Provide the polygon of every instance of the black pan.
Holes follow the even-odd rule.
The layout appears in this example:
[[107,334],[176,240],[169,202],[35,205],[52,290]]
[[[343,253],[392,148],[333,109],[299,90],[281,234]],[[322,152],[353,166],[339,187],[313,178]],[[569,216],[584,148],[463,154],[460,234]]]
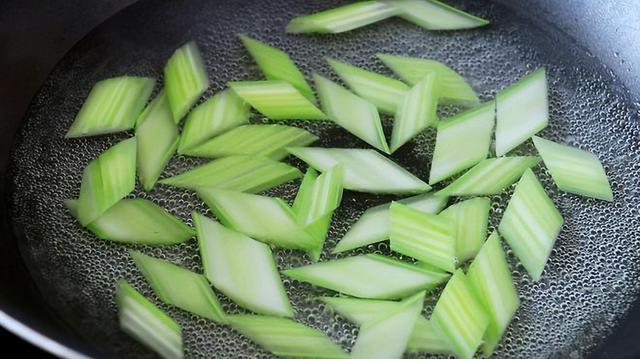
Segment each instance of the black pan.
[[[113,297],[116,278],[127,278],[145,294],[154,297],[127,254],[129,247],[97,240],[77,225],[66,212],[61,200],[77,196],[82,170],[91,159],[127,134],[72,140],[62,138],[93,84],[102,78],[127,74],[160,77],[164,63],[173,50],[192,38],[201,46],[212,85],[205,98],[222,89],[228,80],[259,78],[259,74],[234,34],[243,32],[287,50],[308,76],[314,71],[333,77],[322,57],[332,56],[385,73],[386,69],[373,57],[377,51],[433,58],[443,61],[462,73],[485,100],[514,80],[540,66],[547,67],[551,91],[551,123],[542,136],[594,151],[600,156],[611,179],[616,201],[612,204],[558,192],[543,167],[536,170],[567,221],[540,283],[532,283],[510,252],[509,257],[523,303],[495,357],[635,357],[640,355],[640,312],[635,304],[640,283],[640,190],[640,128],[638,110],[640,52],[631,47],[640,34],[640,4],[620,0],[614,4],[584,4],[577,2],[490,2],[456,1],[451,3],[493,21],[486,29],[456,32],[429,32],[395,19],[336,36],[287,35],[282,31],[290,17],[338,5],[343,1],[228,1],[196,0],[181,2],[143,0],[111,17],[72,48],[56,66],[33,99],[15,138],[10,130],[2,135],[13,142],[13,150],[2,152],[2,163],[8,163],[2,206],[3,228],[0,303],[0,323],[40,346],[62,356],[145,357],[153,355],[118,330]],[[163,307],[184,326],[186,354],[193,357],[267,357],[258,347],[231,330],[172,308]],[[298,310],[297,319],[325,331],[347,349],[356,336],[355,328],[314,301],[313,296],[327,293],[302,283],[285,281],[291,299]],[[337,212],[323,257],[365,208],[391,198],[346,192],[341,209]],[[135,194],[154,200],[187,221],[192,209],[207,211],[192,193],[160,186],[148,195],[136,189]],[[428,131],[396,153],[392,158],[423,178],[427,175],[434,133]],[[176,247],[140,249],[179,263],[193,270],[201,270],[194,239]],[[322,136],[321,146],[361,147],[365,146],[331,124],[299,123]],[[301,253],[276,250],[280,268],[309,262]],[[176,156],[169,165],[164,176],[175,174],[202,161]],[[509,197],[509,192],[491,199],[496,220]],[[268,192],[290,199],[298,184],[292,183]],[[442,118],[459,111],[453,107],[441,107]],[[223,298],[226,311],[236,312],[241,310]],[[380,244],[368,249],[388,253],[388,245]],[[531,144],[520,147],[516,153],[532,153]],[[8,128],[14,128],[22,117],[10,118]]]

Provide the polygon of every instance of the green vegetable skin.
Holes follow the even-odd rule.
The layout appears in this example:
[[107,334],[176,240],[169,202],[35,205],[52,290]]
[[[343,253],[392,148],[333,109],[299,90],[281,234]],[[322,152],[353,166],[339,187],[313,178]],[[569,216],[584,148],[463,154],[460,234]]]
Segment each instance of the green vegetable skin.
[[449,272],[454,272],[458,262],[456,255],[456,224],[449,216],[430,214],[395,202],[390,205],[389,215],[390,245],[392,250],[419,260],[424,263]]
[[88,96],[65,137],[70,138],[107,134],[132,129],[138,116],[143,109],[155,85],[155,80],[151,78],[125,76],[103,80],[95,84]]
[[296,127],[274,124],[257,124],[253,125],[245,125],[230,130],[199,145],[188,151],[186,154],[193,156],[213,158],[236,155],[257,155],[267,157],[276,160],[280,160],[289,155],[286,149],[288,147],[306,146],[319,139],[318,137],[307,131]]
[[405,297],[426,289],[432,289],[447,279],[449,274],[421,267],[397,260],[378,255],[369,254],[327,261],[301,267],[285,270],[284,274],[292,278],[308,282],[315,285],[360,298],[383,299],[393,299]]
[[[99,217],[87,225],[87,229],[93,232],[98,238],[123,243],[153,245],[167,245],[181,243],[194,236],[193,230],[162,208],[149,201],[142,199],[122,199],[110,208]],[[65,204],[74,217],[78,218],[78,200],[66,200]]]
[[[389,207],[391,203],[381,205],[367,209],[362,215],[351,227],[334,248],[333,253],[337,253],[346,251],[374,243],[380,242],[389,239]],[[396,201],[412,208],[420,210],[424,212],[436,214],[442,210],[448,201],[447,197],[434,196],[433,194],[423,194]]]
[[329,118],[352,134],[361,139],[370,145],[386,153],[390,153],[383,130],[380,118],[376,107],[371,103],[356,95],[339,85],[319,75],[314,74],[314,79],[319,96],[322,108]]
[[291,20],[286,28],[286,32],[291,33],[336,33],[345,32],[383,20],[398,14],[400,9],[378,1],[361,1],[309,15],[297,17]]
[[322,120],[326,119],[326,115],[321,111],[293,85],[285,81],[268,80],[264,81],[235,81],[229,82],[228,86],[239,96],[259,112],[266,117],[273,120]]
[[199,50],[195,42],[192,41],[184,45],[173,53],[164,68],[164,81],[166,94],[170,105],[174,121],[177,123],[181,120],[209,86],[209,82],[204,64]]
[[487,230],[491,201],[487,198],[480,197],[474,198],[452,205],[442,212],[442,215],[447,216],[452,219],[456,228],[455,233],[456,238],[455,243],[455,253],[460,263],[472,258],[477,254],[487,237]]
[[208,319],[221,323],[226,323],[225,315],[217,299],[208,282],[204,276],[193,272],[166,261],[145,255],[137,251],[131,251],[130,253],[140,271],[141,271],[151,286],[158,297],[164,302]]
[[135,188],[136,165],[136,137],[119,142],[104,152],[96,159],[90,162],[88,166],[84,169],[78,202],[78,221],[85,226],[97,219],[112,206],[131,192]]
[[183,349],[181,327],[170,317],[138,292],[128,283],[124,280],[119,280],[116,289],[116,301],[118,308],[118,316],[121,329],[152,350],[165,359],[183,358]]
[[307,147],[288,148],[289,153],[303,160],[310,166],[320,171],[327,171],[339,163],[343,164],[344,176],[343,188],[360,192],[398,194],[416,194],[429,191],[431,187],[398,165],[374,150],[362,149],[351,149]]
[[290,83],[308,99],[312,102],[315,102],[315,97],[313,92],[303,75],[288,55],[284,52],[274,47],[268,45],[243,34],[238,34],[239,37],[247,50],[256,62],[263,73],[268,80],[275,80],[284,81]]
[[409,342],[414,327],[420,315],[424,303],[425,292],[423,291],[412,296],[399,303],[397,307],[377,314],[375,317],[362,324],[357,338],[351,352],[351,358],[358,359],[390,359],[395,358],[400,359],[405,351]]
[[212,138],[230,129],[248,122],[250,114],[250,108],[243,99],[230,90],[224,90],[198,106],[189,114],[183,128],[178,147],[178,154],[193,155],[192,149]]
[[590,152],[557,143],[533,135],[533,141],[538,151],[558,188],[564,191],[598,199],[609,201],[613,201],[613,194],[606,174],[602,165],[596,156]]
[[253,156],[239,155],[221,158],[202,165],[173,177],[162,179],[159,183],[188,189],[199,190],[205,188],[216,188],[247,192],[259,192],[292,180],[301,176],[300,171],[293,167],[261,156]]
[[213,220],[194,212],[193,217],[197,232],[200,252],[206,276],[217,289],[244,307],[261,314],[289,317],[293,316],[293,311],[280,278],[271,250],[268,245],[256,241],[240,233],[226,228]]
[[137,120],[136,130],[137,148],[137,162],[138,176],[145,190],[150,191],[154,186],[162,171],[175,152],[178,145],[180,135],[177,127],[174,122],[169,104],[165,94],[162,91],[147,107]]
[[475,16],[435,0],[384,0],[382,1],[401,10],[398,16],[404,19],[429,30],[455,30],[475,28],[487,25],[489,21]]
[[500,243],[500,236],[494,231],[489,237],[470,266],[467,275],[480,301],[489,317],[489,323],[484,338],[483,351],[488,358],[500,341],[504,332],[520,304],[517,291],[513,282],[505,254]]
[[322,332],[291,320],[283,318],[254,315],[231,315],[227,317],[231,327],[249,338],[268,351],[276,355],[286,357],[311,358],[334,359],[346,359],[350,356],[334,343]]
[[564,222],[563,218],[532,171],[528,169],[522,176],[504,213],[499,226],[499,232],[505,239],[534,281],[538,281],[551,252],[557,236]]

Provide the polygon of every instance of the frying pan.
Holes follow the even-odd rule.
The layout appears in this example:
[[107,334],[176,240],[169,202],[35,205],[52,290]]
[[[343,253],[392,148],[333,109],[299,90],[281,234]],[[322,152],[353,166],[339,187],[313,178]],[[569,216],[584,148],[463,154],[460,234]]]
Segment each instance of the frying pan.
[[[485,100],[517,78],[539,66],[546,66],[550,82],[551,119],[542,136],[590,150],[599,155],[610,177],[616,201],[611,204],[558,192],[543,167],[535,170],[567,220],[541,281],[532,284],[511,252],[507,253],[523,303],[495,357],[639,357],[640,310],[637,297],[640,286],[640,126],[639,122],[640,52],[632,46],[640,34],[640,3],[629,0],[610,3],[567,1],[450,1],[454,5],[492,21],[488,28],[457,32],[428,32],[395,18],[338,36],[287,36],[282,30],[291,17],[339,5],[343,1],[241,0],[224,2],[211,0],[171,1],[142,0],[111,17],[81,40],[57,64],[34,97],[24,117],[19,108],[10,108],[3,120],[1,164],[4,173],[0,254],[0,324],[57,355],[68,357],[150,357],[154,355],[118,330],[113,299],[116,278],[125,278],[154,300],[152,293],[126,254],[129,247],[97,240],[73,222],[61,200],[77,196],[82,169],[105,148],[128,135],[122,134],[66,141],[63,136],[94,82],[104,78],[126,74],[160,77],[164,63],[174,49],[193,38],[201,47],[212,84],[205,98],[222,89],[228,80],[258,78],[260,74],[234,35],[243,32],[287,50],[308,76],[313,70],[333,77],[322,57],[332,56],[388,74],[374,56],[377,51],[432,58],[445,62],[463,74]],[[269,357],[267,353],[229,329],[164,306],[184,327],[187,355],[195,357]],[[313,300],[314,296],[328,293],[300,282],[284,281],[301,321],[322,330],[347,349],[357,334],[356,329]],[[336,216],[326,246],[329,250],[365,208],[392,199],[348,192]],[[160,186],[148,195],[137,189],[135,195],[153,200],[187,221],[191,210],[207,211],[192,193]],[[422,178],[426,178],[434,135],[427,131],[392,157]],[[170,260],[196,271],[202,270],[194,239],[175,247],[141,249],[147,253]],[[330,124],[300,124],[322,136],[321,146],[360,147],[364,145]],[[281,269],[309,262],[301,253],[277,250],[276,255]],[[164,176],[174,175],[202,161],[178,156],[171,161]],[[493,228],[510,195],[492,196]],[[291,199],[297,185],[292,182],[268,193]],[[440,109],[441,118],[455,113],[458,109],[446,106]],[[223,298],[226,311],[237,313],[240,309]],[[368,249],[382,253],[390,252],[384,243]],[[533,152],[529,143],[515,153]],[[427,314],[435,301],[434,297],[426,305]],[[85,4],[78,16],[90,13]]]

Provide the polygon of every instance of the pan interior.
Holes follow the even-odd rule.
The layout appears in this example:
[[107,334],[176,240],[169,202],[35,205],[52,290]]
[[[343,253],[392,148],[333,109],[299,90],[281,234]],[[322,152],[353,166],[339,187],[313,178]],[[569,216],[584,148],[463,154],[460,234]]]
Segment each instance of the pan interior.
[[[345,34],[324,36],[286,35],[283,30],[290,17],[338,5],[336,1],[305,2],[292,0],[227,2],[200,0],[184,3],[143,1],[117,15],[81,41],[56,67],[33,102],[12,153],[10,208],[14,224],[21,234],[22,253],[52,309],[83,337],[104,352],[122,357],[149,357],[150,353],[118,330],[114,294],[116,279],[125,278],[143,293],[159,303],[129,257],[131,247],[99,240],[76,224],[63,206],[63,200],[78,197],[83,167],[100,153],[129,134],[124,134],[68,140],[63,137],[92,85],[100,79],[127,74],[161,77],[163,63],[175,48],[193,38],[200,44],[212,84],[205,98],[222,89],[229,80],[262,78],[234,34],[243,32],[288,51],[308,78],[314,70],[337,80],[323,59],[328,55],[389,75],[389,71],[374,57],[377,51],[436,59],[448,64],[465,76],[485,101],[493,98],[498,90],[541,65],[547,68],[550,88],[550,125],[540,134],[546,138],[593,151],[601,158],[612,183],[616,202],[608,203],[559,192],[542,166],[535,170],[566,220],[541,281],[534,284],[509,250],[508,255],[522,303],[495,357],[584,356],[607,336],[634,300],[640,283],[640,225],[639,221],[640,135],[636,108],[613,76],[591,56],[553,29],[531,23],[497,4],[462,2],[453,3],[493,21],[491,26],[478,30],[454,32],[428,32],[396,18]],[[183,326],[186,351],[189,357],[222,357],[249,358],[270,356],[247,339],[225,327],[160,304]],[[304,284],[283,279],[297,313],[295,319],[324,331],[347,350],[355,340],[357,329],[312,298],[332,293]],[[345,192],[342,205],[335,214],[322,260],[333,258],[329,250],[365,209],[393,198]],[[132,196],[151,199],[190,224],[190,211],[209,212],[193,193],[160,185],[147,194],[138,187]],[[392,157],[421,178],[427,179],[435,133],[429,129]],[[202,271],[195,239],[180,245],[160,248],[140,247],[143,252],[172,261],[195,271]],[[366,147],[342,130],[326,122],[294,122],[321,136],[320,147]],[[310,263],[308,258],[297,251],[275,249],[279,269]],[[180,156],[173,158],[163,176],[172,176],[204,161]],[[512,190],[492,198],[491,231],[495,228]],[[293,199],[298,182],[272,189],[268,194]],[[390,253],[387,243],[382,243],[357,252]],[[229,314],[243,311],[219,294]],[[429,315],[440,289],[428,298],[424,314]],[[440,106],[442,119],[460,110],[454,107]],[[513,154],[536,153],[529,142]],[[390,119],[385,117],[385,130],[390,133]],[[264,120],[255,114],[255,123]],[[302,169],[302,163],[289,160]]]

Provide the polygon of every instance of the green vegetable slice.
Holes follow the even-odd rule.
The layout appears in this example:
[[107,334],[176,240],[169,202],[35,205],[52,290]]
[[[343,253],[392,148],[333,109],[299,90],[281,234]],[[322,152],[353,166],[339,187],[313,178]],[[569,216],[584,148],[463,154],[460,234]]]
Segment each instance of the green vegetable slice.
[[164,68],[164,81],[166,94],[170,105],[174,121],[177,123],[181,120],[209,86],[209,82],[205,66],[196,42],[191,41],[175,51],[169,59]]
[[434,124],[437,119],[436,115],[437,103],[437,96],[435,92],[436,75],[427,75],[419,82],[408,91],[399,107],[395,117],[391,139],[391,152],[395,151],[429,126]]
[[293,147],[287,149],[290,153],[304,161],[310,166],[320,171],[327,171],[339,163],[343,164],[344,176],[343,188],[360,192],[400,194],[416,194],[429,191],[431,187],[397,164],[374,150],[366,149],[352,149],[309,147]]
[[341,202],[343,189],[342,185],[343,181],[343,172],[342,165],[338,164],[333,168],[318,176],[316,171],[310,167],[306,173],[295,199],[293,209],[297,216],[298,222],[308,233],[314,237],[316,244],[308,251],[313,260],[318,260],[322,251],[330,224],[333,212],[337,209]]
[[276,160],[280,160],[289,155],[285,147],[298,146],[306,146],[317,140],[318,137],[303,129],[290,126],[275,124],[256,124],[254,125],[245,125],[232,129],[197,146],[185,152],[188,155],[213,158],[234,155],[257,155],[267,157]]
[[298,249],[309,250],[317,245],[317,241],[297,222],[295,214],[285,202],[278,198],[229,191],[210,188],[204,188],[197,191],[198,196],[202,199],[224,225],[260,241],[280,247]]
[[455,250],[457,258],[460,263],[472,258],[477,254],[487,237],[487,231],[491,201],[487,198],[481,197],[477,197],[460,202],[449,207],[442,212],[443,215],[448,216],[453,220],[456,228],[456,241]]
[[136,165],[136,137],[119,142],[104,152],[96,159],[90,162],[84,170],[82,179],[78,204],[78,221],[85,226],[97,219],[108,209],[135,189]]
[[432,185],[452,176],[480,162],[488,156],[493,133],[495,113],[495,103],[492,101],[438,123],[436,142],[430,171],[429,184]]
[[118,308],[118,316],[121,329],[128,334],[163,358],[170,359],[179,358],[183,358],[183,348],[181,327],[169,316],[137,291],[128,283],[124,280],[119,280],[116,289],[116,301]]
[[221,323],[226,323],[225,315],[219,302],[207,280],[203,275],[192,272],[167,261],[148,256],[136,251],[131,251],[130,253],[140,271],[141,271],[153,289],[156,295],[164,302],[208,319]]
[[349,357],[339,346],[331,341],[323,332],[288,319],[275,317],[252,315],[231,315],[227,317],[231,327],[249,338],[268,351],[278,356],[286,357],[336,359],[345,359]]
[[548,88],[545,69],[539,68],[497,94],[496,99],[496,155],[501,157],[546,127],[548,123],[549,112],[548,93]]
[[374,105],[339,85],[319,75],[314,74],[314,79],[322,107],[329,118],[352,134],[374,147],[386,153],[390,152],[386,141],[378,111]]
[[455,223],[449,216],[430,214],[407,206],[400,203],[395,202],[390,205],[389,214],[390,244],[392,250],[419,260],[434,267],[450,272],[454,272],[458,263],[456,255],[456,228]]
[[229,82],[229,87],[238,95],[264,116],[273,120],[324,120],[328,117],[320,110],[302,93],[289,82],[272,80],[261,81],[239,81]]
[[431,321],[442,334],[448,342],[450,347],[459,358],[472,358],[477,349],[482,343],[489,322],[489,318],[474,292],[472,284],[460,268],[451,277],[434,308]]
[[162,179],[158,183],[195,190],[211,187],[244,192],[259,192],[301,177],[300,171],[292,166],[260,156],[253,156],[239,155],[220,158],[173,177]]
[[383,0],[386,3],[401,10],[398,16],[404,19],[429,30],[454,30],[469,29],[488,25],[489,21],[470,14],[436,0]]
[[362,359],[386,359],[395,358],[400,359],[407,348],[414,327],[420,315],[423,305],[425,294],[424,290],[400,302],[397,307],[377,314],[374,318],[362,324],[357,338],[351,352],[351,358]]
[[137,118],[143,109],[152,92],[155,82],[153,78],[124,76],[103,80],[95,84],[81,108],[65,137],[72,138],[105,134],[128,130],[133,128]]
[[195,212],[193,218],[198,235],[198,242],[205,275],[216,288],[233,300],[248,309],[261,314],[289,317],[293,316],[293,310],[290,304],[276,266],[271,250],[268,245],[256,241],[238,232],[226,228],[217,222]]
[[488,195],[498,194],[519,179],[526,169],[533,167],[540,162],[540,158],[535,156],[523,156],[519,157],[509,157],[491,158],[483,160],[443,189],[437,192],[436,195],[455,196]]
[[286,32],[291,33],[337,33],[344,32],[368,25],[391,17],[399,13],[397,8],[378,1],[361,1],[349,4],[309,15],[301,16],[295,18],[290,21],[286,28]]
[[485,356],[489,357],[497,346],[520,304],[519,297],[512,279],[506,257],[501,245],[499,235],[493,231],[470,266],[467,275],[478,296],[480,301],[489,317],[489,323],[484,337],[483,350]]
[[378,58],[404,81],[411,85],[417,85],[427,74],[436,74],[436,79],[438,98],[438,103],[452,103],[467,106],[474,106],[480,103],[478,97],[473,89],[462,76],[444,64],[434,60],[378,53]]
[[[351,227],[344,236],[338,243],[332,252],[337,253],[350,250],[389,239],[389,208],[392,203],[388,203],[367,209],[362,215]],[[435,196],[432,194],[423,194],[396,201],[408,206],[428,213],[432,213],[436,214],[442,210],[448,201],[448,197]]]
[[206,141],[230,129],[248,122],[250,114],[250,108],[243,99],[234,92],[228,89],[218,93],[214,96],[198,106],[189,114],[183,128],[177,153],[191,155],[191,150]]
[[[99,238],[122,243],[153,245],[165,245],[181,243],[193,237],[194,233],[192,229],[162,208],[147,200],[139,199],[122,199],[111,207],[95,220],[88,224],[87,228]],[[78,218],[78,200],[66,200],[65,203],[74,217]]]
[[448,278],[448,274],[375,254],[368,254],[327,261],[301,267],[285,270],[284,274],[292,278],[308,282],[315,285],[356,297],[376,299],[393,299],[406,297],[422,290],[434,288]]
[[522,176],[506,209],[499,225],[499,232],[505,239],[534,281],[538,281],[549,257],[557,236],[563,224],[564,220],[560,213],[532,171],[528,169]]
[[609,201],[613,201],[613,194],[607,176],[601,163],[595,155],[587,151],[565,145],[559,144],[533,135],[533,141],[538,151],[558,188],[564,191],[598,199]]
[[165,93],[161,92],[147,107],[140,116],[137,121],[136,131],[137,145],[137,162],[138,176],[143,187],[146,191],[150,191],[154,186],[164,168],[175,152],[178,145],[180,135],[177,127],[173,120],[172,114]]
[[[377,316],[381,313],[398,308],[402,302],[383,300],[364,299],[345,297],[320,297],[319,299],[328,305],[339,314],[357,325],[361,325]],[[422,316],[419,316],[416,322],[408,342],[407,352],[424,352],[449,354],[450,350],[446,341],[442,336],[439,331],[435,329],[432,323]]]
[[256,62],[263,73],[268,80],[275,80],[284,81],[290,83],[308,99],[313,102],[315,101],[315,95],[301,72],[288,55],[283,51],[247,36],[243,34],[238,34],[245,47]]
[[370,71],[362,69],[344,62],[332,59],[326,60],[334,70],[354,92],[365,100],[376,106],[379,111],[392,115],[396,113],[398,107],[403,101],[405,94],[409,91],[409,87],[401,81]]

